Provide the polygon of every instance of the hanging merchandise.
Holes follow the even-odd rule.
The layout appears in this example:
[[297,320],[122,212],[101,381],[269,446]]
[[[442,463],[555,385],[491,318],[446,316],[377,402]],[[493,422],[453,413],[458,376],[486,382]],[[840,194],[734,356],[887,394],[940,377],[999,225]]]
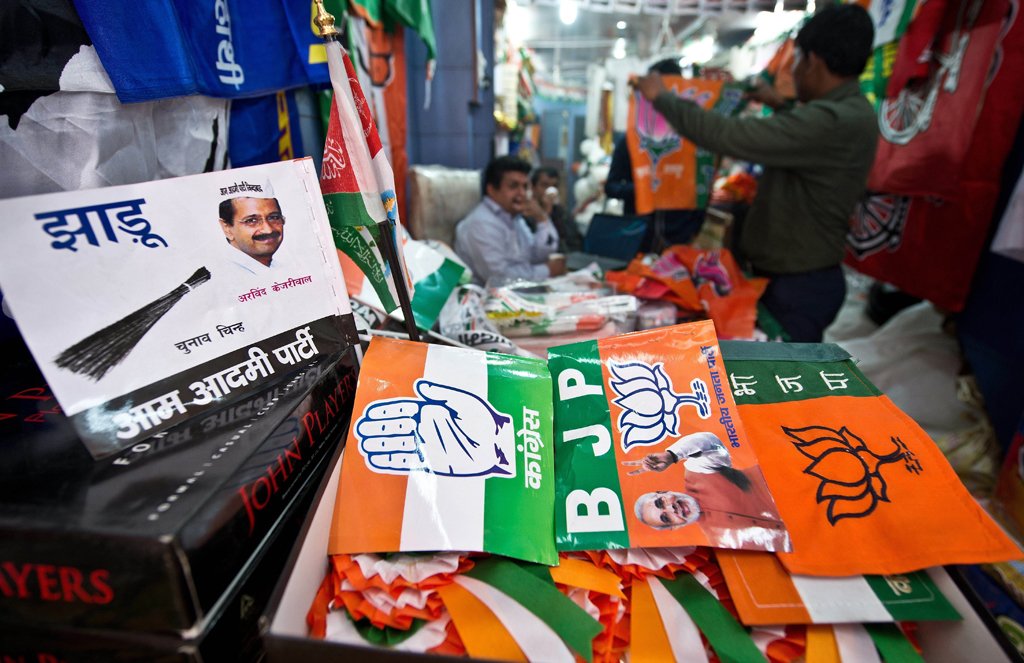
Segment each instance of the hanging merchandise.
[[[1002,36],[998,41],[999,46],[982,69],[991,79],[962,165],[951,166],[957,177],[953,199],[946,200],[929,197],[907,197],[889,193],[875,193],[866,198],[853,215],[846,262],[859,271],[889,283],[912,295],[927,299],[947,310],[958,311],[963,308],[974,272],[987,238],[999,191],[1002,167],[1009,151],[1024,108],[1024,88],[1020,84],[1020,73],[1024,68],[1024,22],[1020,21],[1018,1],[984,3],[983,14],[988,15],[991,5],[1000,5],[1009,13],[1001,14],[998,21]],[[943,160],[930,157],[917,163],[916,176],[932,182],[943,180],[948,169],[942,166]],[[962,81],[970,72],[965,59],[958,78]],[[907,145],[908,149],[927,135],[923,133]],[[974,118],[977,108],[961,113]],[[962,119],[950,113],[958,124]],[[975,43],[972,35],[967,43]]]
[[873,47],[876,49],[885,44],[897,41],[903,36],[918,4],[917,0],[870,0],[867,9],[875,28]]
[[553,494],[550,379],[545,364],[538,360],[374,337],[364,358],[353,411],[357,419],[349,433],[330,545],[331,553],[449,550],[487,551],[547,564],[555,563],[552,504]]
[[[875,36],[872,53],[865,69],[860,77],[861,91],[877,110],[886,96],[889,79],[892,74],[900,46],[900,41],[905,33],[918,5],[917,0],[873,0],[867,8],[875,26]],[[930,5],[939,5],[934,0]]]
[[435,60],[437,55],[436,40],[432,17],[430,0],[349,0],[350,5],[355,13],[365,19],[374,27],[385,27],[390,29],[397,23],[408,27],[418,34],[426,46],[428,60]]
[[[437,42],[434,27],[430,0],[349,0],[349,5],[356,14],[364,19],[375,29],[381,28],[392,33],[400,33],[399,24],[409,28],[421,38],[427,51],[425,77],[425,108],[429,108],[431,95],[431,84],[436,69],[437,51]],[[340,15],[336,10],[335,15]]]
[[820,576],[848,576],[852,574],[901,574],[937,565],[1018,559],[1022,554],[972,498],[934,442],[858,371],[847,353],[833,345],[791,345],[726,342],[723,349],[730,385],[751,440],[793,539],[793,552],[779,554],[779,559],[790,573]]
[[775,551],[789,550],[789,538],[740,421],[722,370],[713,323],[707,321],[557,347],[549,350],[549,363],[554,383],[557,445],[555,517],[557,544],[563,550],[695,545]]
[[649,257],[634,258],[624,272],[609,272],[605,278],[621,290],[646,300],[664,300],[676,305],[684,313],[705,315],[714,321],[717,335],[731,339],[749,339],[753,337],[757,318],[757,302],[767,286],[767,278],[745,278],[728,249],[704,250],[689,246],[677,245],[665,250],[660,258],[652,261]]
[[[748,625],[879,622],[906,621],[958,621],[961,617],[941,593],[926,571],[887,576],[872,575],[824,578],[789,574],[775,555],[766,553],[718,550],[717,557],[737,610],[743,622]],[[946,573],[940,569],[936,573]]]
[[[875,162],[869,177],[868,190],[904,195],[940,197],[944,199],[961,199],[960,185],[968,168],[964,167],[982,105],[993,90],[985,91],[1000,71],[1019,81],[1020,71],[1017,55],[1003,61],[1003,51],[1008,48],[1020,49],[1006,36],[1016,18],[1017,0],[949,0],[924,3],[902,40],[886,95],[879,111],[880,138]],[[1010,96],[1020,100],[1024,94],[1018,91]]]
[[[630,95],[629,116],[626,136],[635,189],[636,213],[643,215],[659,210],[693,209],[707,206],[714,178],[714,158],[711,153],[680,137],[661,114],[637,91]],[[663,76],[662,80],[668,89],[681,98],[691,100],[701,107],[726,116],[732,115],[740,110],[743,97],[743,86],[718,80],[686,79],[680,76]]]
[[365,20],[350,16],[348,24],[349,51],[362,88],[374,119],[385,155],[394,172],[395,192],[398,201],[400,218],[406,218],[406,179],[408,167],[406,115],[407,105],[406,65],[404,31],[396,27],[389,30],[382,26],[376,26]]
[[[305,64],[309,54],[306,45],[298,43],[284,26],[292,22],[311,24],[310,3],[283,2],[279,0],[178,0],[158,3],[125,3],[114,0],[77,0],[75,7],[122,102],[127,103],[198,94],[223,98],[259,96],[294,87],[327,82],[326,68],[311,78]],[[297,12],[299,17],[289,19],[290,12]]]
[[0,25],[5,26],[4,39],[0,39],[0,162],[6,167],[0,182],[0,198],[137,183],[227,168],[228,101],[196,96],[127,105],[118,102],[113,86],[71,5],[30,0],[16,3],[0,3]]
[[230,106],[229,156],[233,168],[290,160],[304,153],[301,140],[299,115],[294,91],[280,91],[270,95],[255,98],[233,100]]

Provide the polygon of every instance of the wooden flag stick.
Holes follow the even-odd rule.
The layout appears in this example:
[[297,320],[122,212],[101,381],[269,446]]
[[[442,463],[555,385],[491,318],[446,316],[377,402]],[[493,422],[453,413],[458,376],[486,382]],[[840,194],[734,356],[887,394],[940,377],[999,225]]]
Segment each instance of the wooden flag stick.
[[417,341],[421,340],[418,328],[414,317],[409,294],[397,249],[395,234],[395,227],[390,220],[386,219],[377,223],[380,240],[379,240],[383,255],[391,269],[400,307],[402,311],[406,327],[410,340]]

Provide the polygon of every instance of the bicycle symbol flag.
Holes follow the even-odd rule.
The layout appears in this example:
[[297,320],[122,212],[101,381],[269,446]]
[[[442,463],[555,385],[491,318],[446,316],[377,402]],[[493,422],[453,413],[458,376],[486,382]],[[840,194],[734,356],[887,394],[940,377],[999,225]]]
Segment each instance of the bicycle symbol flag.
[[[1013,145],[1016,120],[1024,110],[1020,82],[1024,66],[1024,33],[1019,0],[961,0],[945,3],[923,3],[901,44],[882,117],[883,131],[867,188],[874,193],[854,216],[847,262],[855,269],[954,312],[964,308],[978,261],[985,246],[997,201],[1003,165]],[[919,64],[917,55],[930,44],[932,57]],[[926,103],[934,94],[934,107]]]
[[331,534],[330,553],[438,551],[452,550],[489,552],[545,564],[556,563],[552,506],[554,495],[551,384],[546,364],[539,360],[375,337],[371,342],[361,368]]

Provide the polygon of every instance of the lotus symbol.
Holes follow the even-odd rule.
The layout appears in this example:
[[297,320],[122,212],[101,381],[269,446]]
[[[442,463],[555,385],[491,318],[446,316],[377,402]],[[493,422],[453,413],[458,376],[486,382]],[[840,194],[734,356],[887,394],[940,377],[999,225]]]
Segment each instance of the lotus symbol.
[[612,377],[609,384],[618,397],[612,401],[622,409],[617,422],[624,451],[635,445],[650,445],[658,443],[668,436],[678,435],[678,408],[683,405],[690,405],[696,408],[700,417],[705,419],[711,416],[710,401],[706,384],[699,378],[689,382],[693,393],[681,394],[674,392],[670,378],[665,374],[662,362],[653,365],[637,362],[622,364],[608,363]]
[[652,183],[652,188],[657,189],[660,183],[656,175],[659,161],[666,155],[679,149],[681,145],[681,140],[679,136],[663,116],[655,110],[652,103],[648,101],[640,94],[636,92],[637,129],[640,149],[647,152],[651,161]]
[[833,526],[843,518],[862,518],[872,513],[879,502],[889,502],[886,483],[880,472],[882,466],[902,459],[905,455],[893,439],[892,451],[880,455],[868,447],[865,441],[844,427],[837,430],[822,426],[811,426],[803,428],[790,428],[783,426],[782,430],[789,436],[797,450],[813,461],[802,471],[821,480],[815,499],[819,504],[827,503],[827,518]]

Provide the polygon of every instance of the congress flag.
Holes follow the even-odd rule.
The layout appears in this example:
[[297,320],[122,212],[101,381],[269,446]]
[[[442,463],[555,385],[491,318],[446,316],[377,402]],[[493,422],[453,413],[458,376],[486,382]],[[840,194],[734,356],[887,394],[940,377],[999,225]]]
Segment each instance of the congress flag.
[[331,534],[330,553],[421,551],[484,551],[539,563],[556,564],[552,505],[554,497],[551,390],[550,376],[544,361],[471,350],[375,337],[371,342],[361,368]]
[[385,258],[381,243],[381,227],[391,232],[399,251],[399,262],[402,263],[398,213],[393,173],[386,157],[368,106],[348,55],[337,41],[328,41],[326,45],[329,69],[334,92],[325,144],[321,176],[321,188],[337,248],[350,258],[367,276],[385,309],[390,312],[399,307],[395,271],[400,272],[411,292],[412,284],[405,276],[405,264],[391,265]]
[[752,440],[747,436],[726,382],[713,322],[704,321],[550,348],[548,362],[555,387],[556,491],[556,539],[560,550],[595,550],[621,548],[688,546],[692,545],[773,551],[790,550],[789,538],[755,456]]

